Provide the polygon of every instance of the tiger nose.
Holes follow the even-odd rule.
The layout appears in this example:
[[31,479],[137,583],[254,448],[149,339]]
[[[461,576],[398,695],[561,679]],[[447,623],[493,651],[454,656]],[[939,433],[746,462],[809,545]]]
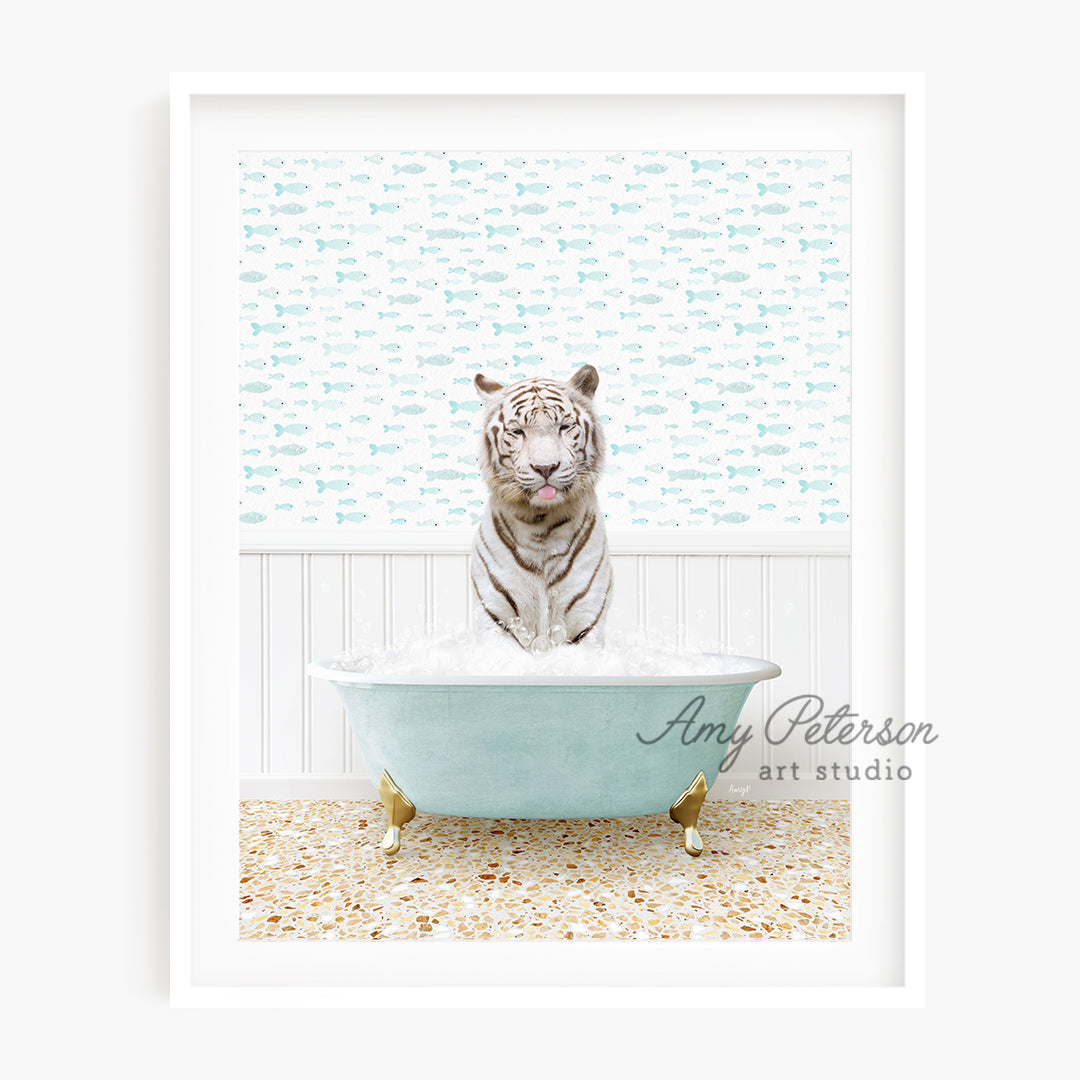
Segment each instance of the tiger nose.
[[557,461],[556,463],[541,465],[533,464],[532,468],[541,475],[544,479],[548,479],[558,466]]

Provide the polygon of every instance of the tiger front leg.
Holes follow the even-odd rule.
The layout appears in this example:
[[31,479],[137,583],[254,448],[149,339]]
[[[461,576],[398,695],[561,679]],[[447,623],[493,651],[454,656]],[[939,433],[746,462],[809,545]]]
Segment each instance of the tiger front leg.
[[477,606],[474,623],[475,634],[479,642],[500,644],[510,642],[522,648],[526,648],[533,635],[526,630],[517,614],[504,609],[498,603],[490,602],[481,594],[474,577],[472,584]]

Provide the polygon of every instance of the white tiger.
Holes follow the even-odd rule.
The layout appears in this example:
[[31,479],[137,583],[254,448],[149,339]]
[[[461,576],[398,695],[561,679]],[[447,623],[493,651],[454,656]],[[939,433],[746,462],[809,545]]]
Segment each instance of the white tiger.
[[530,637],[551,637],[558,643],[561,626],[567,642],[576,643],[587,637],[602,645],[613,580],[604,525],[595,490],[605,458],[606,444],[592,400],[600,379],[594,366],[584,365],[566,383],[546,378],[529,378],[506,387],[477,373],[473,382],[485,403],[479,459],[480,473],[491,493],[473,542],[470,576],[479,602],[478,627],[481,631],[504,630],[522,624]]

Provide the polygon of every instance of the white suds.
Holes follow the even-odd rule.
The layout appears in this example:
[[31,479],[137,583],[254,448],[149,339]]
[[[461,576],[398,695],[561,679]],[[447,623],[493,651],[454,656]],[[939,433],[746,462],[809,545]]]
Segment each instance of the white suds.
[[460,627],[456,632],[434,633],[410,639],[390,651],[373,644],[362,644],[346,654],[334,658],[325,665],[332,670],[390,675],[614,675],[676,675],[715,674],[721,661],[725,669],[738,670],[740,665],[730,650],[713,641],[682,647],[636,632],[608,631],[606,644],[601,647],[586,640],[576,645],[561,644],[566,634],[556,632],[557,644],[548,639],[534,639],[519,644],[505,634],[479,636]]

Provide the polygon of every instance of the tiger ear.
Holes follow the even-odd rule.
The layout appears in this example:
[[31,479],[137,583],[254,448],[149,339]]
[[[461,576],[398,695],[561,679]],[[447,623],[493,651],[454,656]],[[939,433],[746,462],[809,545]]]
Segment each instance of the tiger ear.
[[477,373],[474,379],[474,384],[480,397],[487,402],[493,402],[504,388],[503,385],[487,378],[481,373]]
[[597,370],[591,365],[586,364],[577,370],[569,381],[569,385],[584,397],[592,399],[599,382],[599,376]]

